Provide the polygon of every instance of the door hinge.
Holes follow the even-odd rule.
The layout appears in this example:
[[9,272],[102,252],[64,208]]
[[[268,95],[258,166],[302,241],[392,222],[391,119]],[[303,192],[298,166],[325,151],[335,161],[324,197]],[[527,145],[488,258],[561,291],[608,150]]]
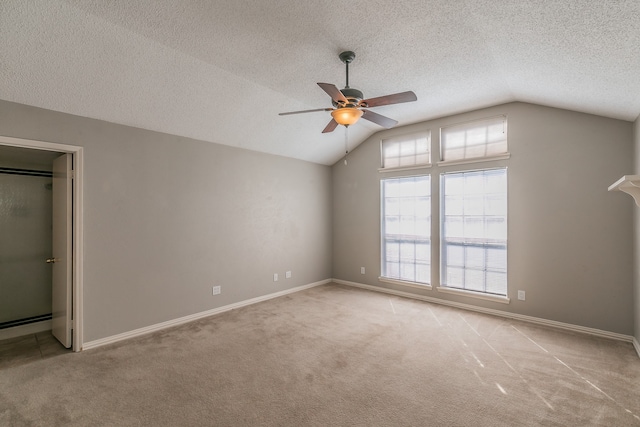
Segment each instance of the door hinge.
[[70,173],[70,177],[71,179],[75,179],[75,170],[71,170]]

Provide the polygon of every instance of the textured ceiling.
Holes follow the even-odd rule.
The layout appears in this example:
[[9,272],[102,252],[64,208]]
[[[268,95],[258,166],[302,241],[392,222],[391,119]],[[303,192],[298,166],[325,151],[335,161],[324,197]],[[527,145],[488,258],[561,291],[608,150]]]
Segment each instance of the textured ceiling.
[[[531,102],[632,121],[640,115],[640,1],[480,0],[352,0],[348,1],[250,0],[1,0],[0,11],[0,99],[133,126],[326,164],[335,163],[344,153],[344,128],[327,135],[320,132],[331,118],[327,112],[278,117],[279,112],[331,106],[329,98],[315,83],[324,81],[344,87],[344,67],[336,55],[343,50],[354,50],[357,56],[350,68],[350,85],[363,91],[368,98],[409,90],[416,92],[418,102],[375,108],[376,112],[396,119],[403,125],[509,101]],[[349,139],[354,146],[382,128],[364,120],[349,128]]]

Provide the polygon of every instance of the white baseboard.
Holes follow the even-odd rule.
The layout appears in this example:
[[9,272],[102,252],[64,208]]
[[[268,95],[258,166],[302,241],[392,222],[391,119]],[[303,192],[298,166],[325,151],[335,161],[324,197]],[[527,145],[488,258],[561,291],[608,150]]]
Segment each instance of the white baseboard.
[[[435,303],[472,311],[528,322],[591,335],[632,343],[640,358],[640,343],[635,337],[622,334],[529,316],[495,310],[406,292],[337,279],[326,279],[321,281],[258,297],[206,311],[168,321],[112,336],[84,343],[81,350],[87,350],[179,325],[228,311],[304,290],[332,282],[373,291]],[[10,338],[51,329],[51,321],[45,321],[34,324],[21,326],[0,331],[0,339]],[[3,333],[16,330],[15,335],[5,337]],[[34,331],[27,331],[27,327],[33,327]]]
[[0,330],[0,340],[3,340],[17,337],[26,335],[35,334],[41,332],[47,331],[52,329],[52,324],[51,320],[46,320],[42,321],[13,327]]
[[493,315],[561,329],[627,342],[632,342],[640,357],[640,343],[632,336],[591,328],[555,321],[492,309],[451,301],[385,288],[337,279],[333,279],[332,281],[339,284],[400,296],[454,307]]
[[250,299],[209,310],[141,328],[104,338],[83,343],[82,350],[87,350],[114,343],[153,332],[172,327],[228,311],[272,299],[326,284],[331,282],[331,279],[326,279],[321,281],[289,289]]

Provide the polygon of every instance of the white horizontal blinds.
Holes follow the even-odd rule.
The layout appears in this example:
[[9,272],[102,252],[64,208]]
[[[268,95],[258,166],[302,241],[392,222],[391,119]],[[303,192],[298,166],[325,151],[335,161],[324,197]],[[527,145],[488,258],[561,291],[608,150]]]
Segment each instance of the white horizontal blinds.
[[488,170],[445,174],[441,175],[441,196],[443,224],[442,230],[441,273],[443,286],[501,295],[507,295],[507,169]]
[[386,169],[393,168],[427,165],[430,163],[430,131],[407,135],[386,139],[382,141],[382,167]]
[[431,268],[430,264],[431,256],[431,244],[430,240],[431,220],[431,205],[430,176],[411,177],[387,179],[382,181],[382,276],[394,279],[425,284],[430,284]]
[[507,140],[506,117],[502,116],[445,127],[441,129],[441,161],[452,161],[497,156],[508,152]]

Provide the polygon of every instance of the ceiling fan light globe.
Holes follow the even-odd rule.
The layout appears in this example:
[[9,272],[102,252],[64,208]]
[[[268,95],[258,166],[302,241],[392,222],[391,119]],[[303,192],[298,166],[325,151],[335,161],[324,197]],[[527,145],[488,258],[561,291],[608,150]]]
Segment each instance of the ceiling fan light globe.
[[341,125],[348,126],[353,124],[357,122],[359,118],[363,115],[363,111],[356,108],[350,107],[343,107],[331,111],[331,115],[336,122]]

